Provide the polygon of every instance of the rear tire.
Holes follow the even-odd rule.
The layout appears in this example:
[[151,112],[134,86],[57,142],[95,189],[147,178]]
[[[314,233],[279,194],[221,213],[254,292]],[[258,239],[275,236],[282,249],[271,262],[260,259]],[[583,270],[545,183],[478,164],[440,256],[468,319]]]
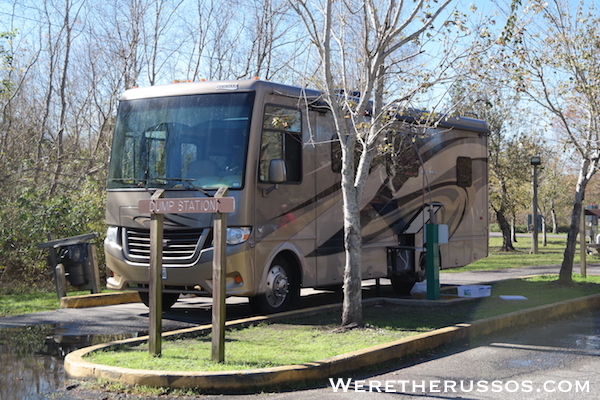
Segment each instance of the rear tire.
[[[177,301],[179,297],[180,293],[162,293],[162,310],[165,311],[170,309]],[[143,303],[148,307],[150,307],[149,292],[138,292],[140,298]]]
[[265,282],[266,292],[258,294],[250,299],[250,304],[254,311],[258,313],[270,314],[287,310],[299,298],[300,288],[299,283],[287,262],[282,258],[276,258],[271,265],[267,273]]

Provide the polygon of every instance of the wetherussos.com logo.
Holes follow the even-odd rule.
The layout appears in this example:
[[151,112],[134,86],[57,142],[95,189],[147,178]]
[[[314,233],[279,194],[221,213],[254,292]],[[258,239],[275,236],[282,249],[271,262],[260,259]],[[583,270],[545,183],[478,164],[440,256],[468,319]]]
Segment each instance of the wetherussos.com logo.
[[410,380],[354,380],[350,378],[328,378],[333,392],[380,392],[414,394],[438,393],[442,394],[459,393],[579,393],[590,393],[590,381],[552,380],[537,382],[529,380],[518,381],[512,380],[505,381],[497,380],[490,381],[486,380]]

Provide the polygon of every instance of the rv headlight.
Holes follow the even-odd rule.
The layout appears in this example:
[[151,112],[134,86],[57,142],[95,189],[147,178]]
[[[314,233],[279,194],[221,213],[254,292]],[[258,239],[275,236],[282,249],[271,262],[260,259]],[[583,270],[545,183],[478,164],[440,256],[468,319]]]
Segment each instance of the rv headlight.
[[243,243],[249,239],[251,231],[251,228],[247,227],[233,227],[231,228],[227,228],[227,244],[234,245]]
[[119,243],[118,236],[119,228],[116,226],[109,226],[107,229],[106,237],[105,242],[118,244]]

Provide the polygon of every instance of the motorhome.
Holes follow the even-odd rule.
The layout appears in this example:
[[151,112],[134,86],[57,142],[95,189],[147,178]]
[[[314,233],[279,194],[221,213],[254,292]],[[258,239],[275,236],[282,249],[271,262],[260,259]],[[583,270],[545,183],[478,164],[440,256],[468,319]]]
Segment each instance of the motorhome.
[[[317,91],[258,80],[181,83],[127,90],[120,99],[113,142],[108,183],[106,220],[108,225],[105,247],[109,289],[136,289],[148,303],[150,239],[149,226],[151,216],[138,210],[139,201],[149,199],[157,189],[164,189],[163,198],[210,198],[223,185],[235,200],[235,211],[228,215],[226,258],[226,295],[249,297],[251,304],[264,313],[286,309],[299,295],[301,288],[340,288],[343,281],[344,255],[340,149],[331,114]],[[403,293],[425,276],[423,225],[433,221],[448,226],[448,242],[440,245],[441,268],[461,267],[488,255],[488,199],[487,124],[480,120],[458,117],[440,118],[435,126],[423,128],[417,118],[399,114],[382,139],[381,150],[371,168],[362,202],[361,221],[363,232],[362,279],[389,278],[394,288]],[[170,308],[181,294],[212,295],[213,213],[165,213],[162,265],[163,307]]]

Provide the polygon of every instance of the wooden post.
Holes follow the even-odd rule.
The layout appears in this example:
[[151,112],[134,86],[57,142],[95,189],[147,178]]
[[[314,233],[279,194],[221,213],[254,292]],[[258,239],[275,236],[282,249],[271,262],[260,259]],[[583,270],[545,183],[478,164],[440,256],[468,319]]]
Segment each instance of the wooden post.
[[[150,241],[149,296],[150,313],[149,322],[149,353],[154,356],[160,357],[162,344],[162,262],[163,244],[163,224],[164,218],[163,214],[152,213],[150,225]],[[152,200],[159,199],[165,191],[159,188],[152,196]]]
[[221,187],[213,198],[177,198],[159,199],[165,190],[157,190],[150,200],[139,200],[138,205],[138,212],[151,214],[150,239],[150,309],[149,350],[152,355],[160,356],[161,350],[162,282],[163,214],[168,213],[214,213],[214,230],[213,234],[214,242],[213,267],[213,302],[212,319],[213,333],[212,348],[213,360],[219,362],[224,361],[225,303],[226,291],[226,247],[227,213],[235,212],[235,197],[224,197],[227,191],[227,187]]
[[[57,291],[57,295],[59,300],[66,296],[66,292],[67,286],[65,274],[65,268],[63,264],[59,262],[54,268],[56,287]],[[56,251],[53,248],[52,251]]]
[[[226,300],[226,243],[227,213],[218,212],[214,214],[214,232],[213,236],[214,240],[213,269],[213,292],[212,296],[213,300],[212,315],[212,360],[219,363],[224,362],[225,342]],[[222,187],[216,193],[215,198],[219,199],[225,196],[228,188]]]
[[95,244],[91,243],[86,243],[86,249],[87,255],[84,267],[90,280],[89,284],[90,288],[92,294],[96,294],[100,293],[100,281],[98,263],[97,258],[97,254]]

